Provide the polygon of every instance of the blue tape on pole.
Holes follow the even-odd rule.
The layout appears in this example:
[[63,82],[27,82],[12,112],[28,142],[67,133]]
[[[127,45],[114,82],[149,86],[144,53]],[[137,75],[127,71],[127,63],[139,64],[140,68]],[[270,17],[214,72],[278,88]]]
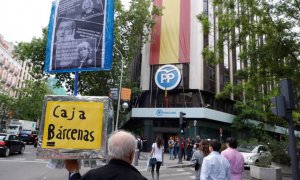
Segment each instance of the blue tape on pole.
[[54,18],[55,14],[56,4],[58,2],[53,1],[52,4],[50,17],[48,26],[47,39],[46,50],[46,54],[45,69],[47,73],[48,71],[46,70],[48,70],[50,65],[49,65],[51,53],[52,40],[53,26]]
[[105,63],[107,63],[105,66],[109,69],[111,69],[112,63],[113,44],[114,32],[114,1],[112,0],[108,0],[107,5],[106,23],[105,36],[106,34],[105,49]]

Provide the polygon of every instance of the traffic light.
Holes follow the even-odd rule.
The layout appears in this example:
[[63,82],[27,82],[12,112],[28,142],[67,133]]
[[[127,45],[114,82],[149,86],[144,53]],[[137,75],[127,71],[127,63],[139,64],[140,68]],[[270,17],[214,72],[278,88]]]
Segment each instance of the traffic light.
[[184,132],[185,124],[186,124],[184,119],[186,118],[184,116],[187,114],[183,112],[180,112],[179,125],[180,129],[180,133],[183,134],[184,134]]
[[281,117],[285,117],[286,115],[285,101],[285,97],[283,96],[275,96],[270,99],[271,101],[271,110],[274,115]]

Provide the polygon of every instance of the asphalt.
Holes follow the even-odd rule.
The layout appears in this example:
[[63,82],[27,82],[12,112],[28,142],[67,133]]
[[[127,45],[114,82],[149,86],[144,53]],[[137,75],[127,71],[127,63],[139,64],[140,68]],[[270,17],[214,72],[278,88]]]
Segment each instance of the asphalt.
[[[191,166],[191,164],[189,161],[183,160],[180,164],[178,158],[173,160],[170,160],[169,155],[170,154],[164,153],[162,166],[164,166],[168,168],[182,168]],[[141,165],[139,164],[143,165],[147,164],[147,162],[150,156],[150,153],[148,152],[141,152],[140,155],[140,160],[139,158],[137,166]],[[134,160],[133,165],[136,165],[135,161]]]

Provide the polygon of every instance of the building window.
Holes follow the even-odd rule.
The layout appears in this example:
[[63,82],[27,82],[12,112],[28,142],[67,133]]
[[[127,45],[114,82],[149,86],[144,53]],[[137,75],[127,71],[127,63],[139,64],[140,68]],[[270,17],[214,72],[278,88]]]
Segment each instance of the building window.
[[203,10],[204,14],[208,16],[208,0],[203,0],[203,8],[204,6]]
[[215,68],[211,66],[209,66],[209,79],[211,80],[215,80]]

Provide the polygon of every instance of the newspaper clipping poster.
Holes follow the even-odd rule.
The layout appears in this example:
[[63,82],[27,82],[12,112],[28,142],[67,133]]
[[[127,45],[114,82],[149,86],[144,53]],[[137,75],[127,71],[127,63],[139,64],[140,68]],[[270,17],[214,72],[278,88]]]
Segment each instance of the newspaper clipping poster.
[[[113,22],[112,24],[113,19],[110,11],[113,11],[112,5],[106,3],[113,3],[106,0],[57,0],[52,9],[53,16],[50,18],[48,40],[52,42],[47,44],[47,50],[50,55],[48,65],[45,71],[52,72],[67,72],[82,71],[107,70],[111,69],[111,56],[112,42],[106,42],[111,38],[106,38],[113,36]],[[110,28],[106,28],[106,26],[111,26]],[[107,24],[108,19],[110,23]]]

